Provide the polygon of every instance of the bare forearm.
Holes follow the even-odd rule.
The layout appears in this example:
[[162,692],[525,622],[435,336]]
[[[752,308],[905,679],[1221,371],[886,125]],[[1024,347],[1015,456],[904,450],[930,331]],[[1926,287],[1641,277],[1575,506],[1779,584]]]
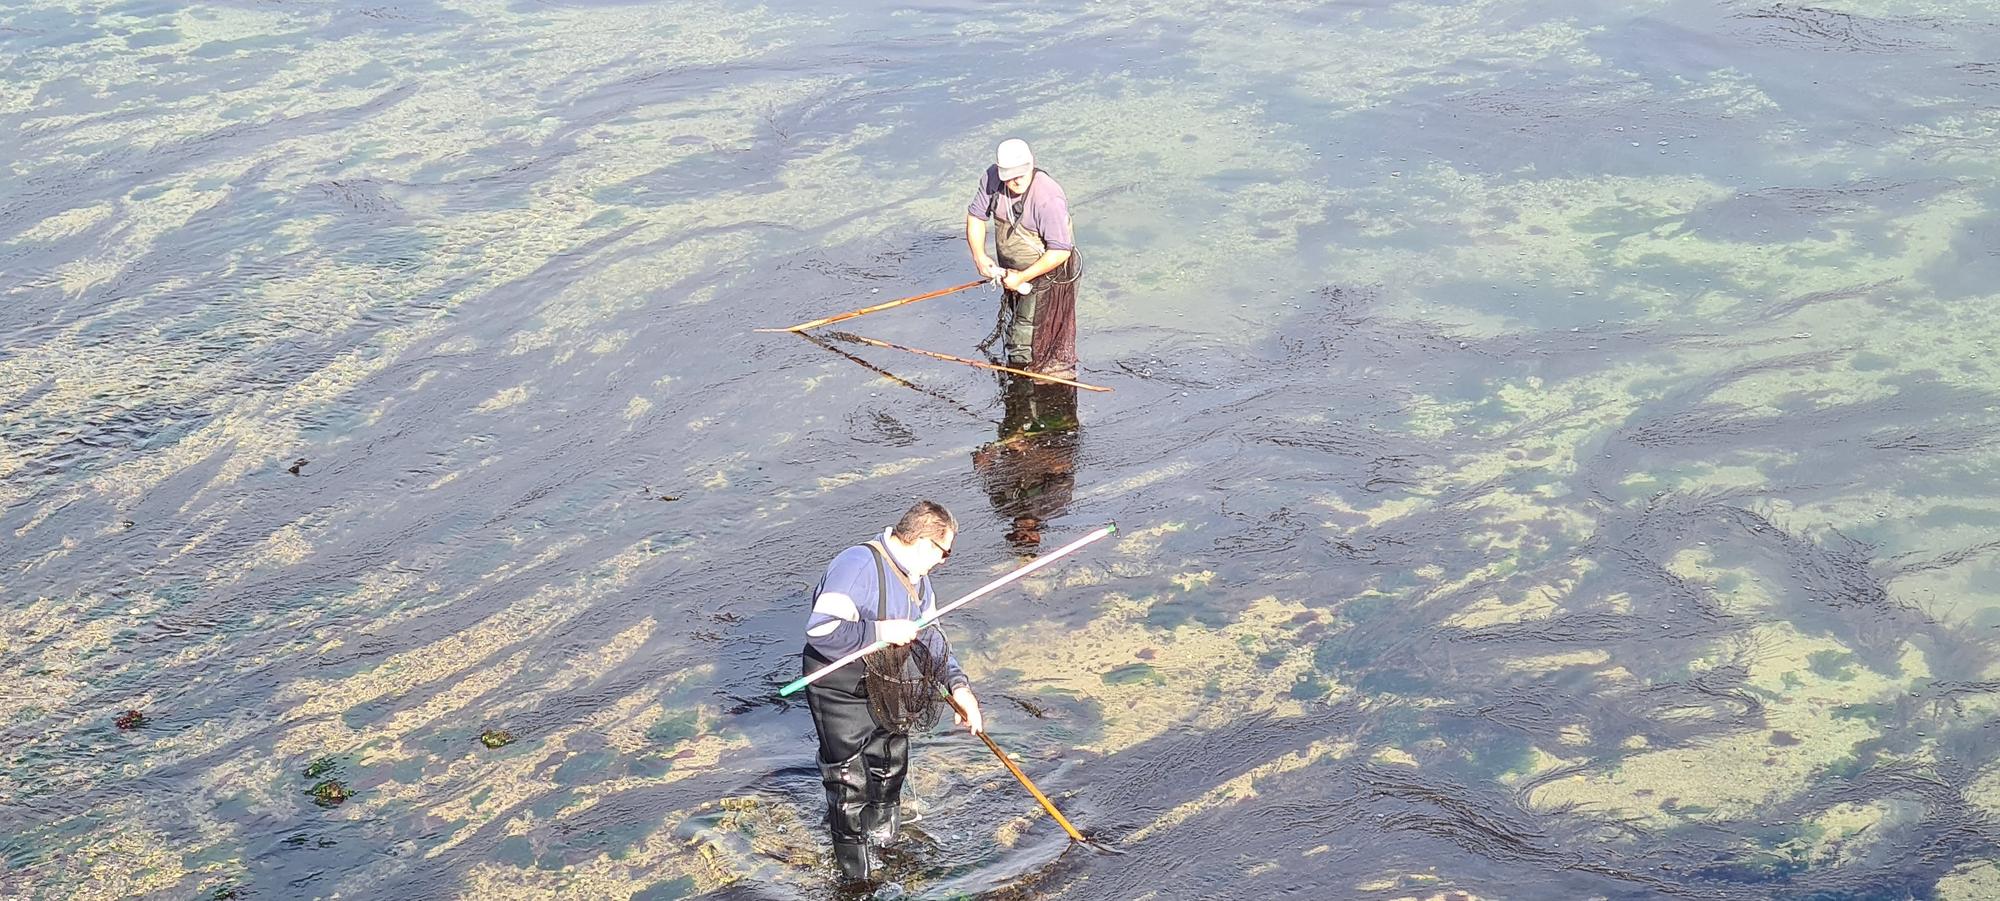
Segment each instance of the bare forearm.
[[987,222],[974,216],[968,215],[966,219],[966,241],[973,261],[982,265],[990,261],[986,249]]

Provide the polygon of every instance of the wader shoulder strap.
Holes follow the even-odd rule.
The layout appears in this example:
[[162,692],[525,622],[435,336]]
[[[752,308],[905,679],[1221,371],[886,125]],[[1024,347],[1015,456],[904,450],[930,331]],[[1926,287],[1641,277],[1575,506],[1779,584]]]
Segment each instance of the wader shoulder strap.
[[875,620],[880,621],[886,619],[887,575],[885,568],[887,557],[886,549],[877,542],[871,541],[866,545],[873,552],[876,568],[878,587],[878,600]]
[[892,572],[905,589],[915,607],[920,610],[923,604],[923,596],[903,574],[902,570],[891,562],[886,548],[876,541],[872,541],[867,544],[875,554],[878,578],[878,597],[877,620],[886,619],[886,585],[888,572]]

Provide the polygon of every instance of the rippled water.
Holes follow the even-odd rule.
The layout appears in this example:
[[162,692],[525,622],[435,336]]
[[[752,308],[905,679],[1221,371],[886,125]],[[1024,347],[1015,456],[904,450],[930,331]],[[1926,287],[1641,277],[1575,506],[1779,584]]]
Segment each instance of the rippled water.
[[[1127,854],[1074,849],[973,739],[955,732],[918,741],[913,789],[924,815],[891,865],[896,886],[915,897],[2000,898],[2000,500],[1999,232],[2000,3],[1472,2],[981,4],[260,3],[64,5],[25,0],[0,17],[0,292],[0,895],[39,898],[831,897],[808,716],[774,689],[794,674],[807,591],[828,558],[924,495],[956,509],[966,528],[939,588],[952,596],[1106,520],[1122,535],[947,621],[1000,741],[1085,830]],[[1069,190],[1085,255],[1081,378],[1116,390],[1074,398],[885,349],[751,332],[966,280],[958,211],[993,144],[1023,135]],[[993,321],[988,290],[844,323],[857,334],[966,356]]]

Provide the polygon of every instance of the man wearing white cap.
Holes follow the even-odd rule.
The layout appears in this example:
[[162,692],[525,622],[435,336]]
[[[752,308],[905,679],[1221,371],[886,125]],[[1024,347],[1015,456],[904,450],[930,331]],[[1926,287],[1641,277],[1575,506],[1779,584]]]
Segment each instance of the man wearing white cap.
[[[967,209],[966,238],[975,266],[982,275],[1001,278],[1005,287],[1002,315],[1008,366],[1073,379],[1077,371],[1076,334],[1076,283],[1080,275],[1065,192],[1049,174],[1036,167],[1031,149],[1023,139],[1008,139],[998,146],[995,164],[987,168]],[[997,261],[986,253],[988,224],[992,223]]]

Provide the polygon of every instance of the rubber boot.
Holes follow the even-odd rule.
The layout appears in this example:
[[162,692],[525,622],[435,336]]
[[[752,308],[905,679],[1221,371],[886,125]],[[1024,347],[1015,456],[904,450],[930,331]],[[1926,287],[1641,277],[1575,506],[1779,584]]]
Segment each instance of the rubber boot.
[[865,844],[852,844],[836,842],[833,846],[833,855],[844,882],[850,885],[865,885],[873,882],[873,870],[868,848]]
[[832,841],[835,861],[845,879],[851,882],[869,881],[872,875],[872,862],[868,853],[864,813],[868,800],[868,774],[862,756],[858,754],[845,761],[820,764],[827,799],[829,831]]
[[902,821],[901,794],[908,767],[909,738],[907,734],[893,733],[873,744],[866,755],[867,771],[867,803],[863,816],[868,842],[878,847],[893,844],[899,835]]

